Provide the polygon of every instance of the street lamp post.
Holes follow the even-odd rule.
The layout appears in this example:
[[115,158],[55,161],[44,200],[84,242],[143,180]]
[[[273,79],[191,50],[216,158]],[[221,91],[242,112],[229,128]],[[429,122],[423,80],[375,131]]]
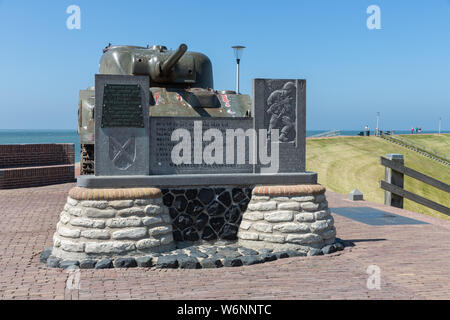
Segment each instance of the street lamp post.
[[377,112],[377,117],[376,132],[377,137],[379,134],[379,120],[380,112]]
[[440,136],[441,128],[441,117],[439,117],[439,124],[438,129],[438,133]]
[[237,94],[240,94],[239,89],[239,72],[240,60],[242,56],[243,52],[243,50],[245,47],[246,46],[235,45],[237,46],[232,46],[236,60],[237,67],[236,80],[236,90]]

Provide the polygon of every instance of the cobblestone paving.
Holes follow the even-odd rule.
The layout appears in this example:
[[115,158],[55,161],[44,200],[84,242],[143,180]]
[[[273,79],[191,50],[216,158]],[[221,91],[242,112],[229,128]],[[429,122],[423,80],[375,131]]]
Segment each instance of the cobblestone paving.
[[[330,207],[369,206],[430,223],[419,225],[371,226],[336,215],[335,222],[338,238],[351,241],[356,245],[339,252],[324,256],[288,258],[258,265],[233,268],[205,269],[173,269],[153,270],[141,268],[94,270],[80,270],[80,289],[73,289],[65,283],[69,278],[68,271],[57,269],[47,269],[38,259],[45,246],[50,246],[60,212],[64,206],[68,191],[74,183],[51,186],[0,191],[0,299],[393,299],[450,299],[450,222],[369,202],[351,202],[342,195],[326,192]],[[377,265],[381,271],[381,285],[379,290],[367,288],[367,268],[371,265]]]

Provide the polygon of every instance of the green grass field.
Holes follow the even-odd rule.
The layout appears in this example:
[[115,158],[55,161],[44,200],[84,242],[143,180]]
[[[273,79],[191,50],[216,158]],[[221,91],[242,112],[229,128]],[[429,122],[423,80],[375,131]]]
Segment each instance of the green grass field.
[[447,159],[450,159],[450,134],[443,134],[439,135],[435,134],[415,134],[413,135],[398,135],[401,139],[412,144],[417,143],[426,147],[430,151],[434,151],[446,156]]
[[[307,139],[306,145],[307,153],[307,170],[318,172],[318,181],[328,189],[343,194],[347,194],[356,187],[363,193],[366,200],[380,203],[384,203],[384,191],[379,186],[379,181],[384,179],[384,167],[380,163],[380,157],[390,153],[399,153],[404,155],[406,166],[416,170],[450,185],[450,167],[377,137],[336,137],[328,138]],[[405,175],[405,189],[444,205],[450,207],[450,197],[448,193],[427,185]],[[405,199],[404,204],[404,209],[450,220],[448,216],[413,202]],[[434,145],[443,146],[450,145],[450,135],[442,135]],[[420,144],[427,144],[423,140]],[[424,136],[417,135],[412,138]]]

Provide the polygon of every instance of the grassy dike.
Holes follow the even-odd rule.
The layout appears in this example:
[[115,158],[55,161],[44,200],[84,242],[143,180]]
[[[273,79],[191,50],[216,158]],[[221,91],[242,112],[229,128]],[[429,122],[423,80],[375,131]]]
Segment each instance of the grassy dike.
[[416,143],[424,146],[430,151],[434,151],[445,156],[448,159],[450,159],[450,134],[443,134],[439,135],[435,134],[415,134],[411,135],[410,134],[406,135],[399,135],[400,138],[405,141],[414,144]]
[[[379,186],[379,181],[384,179],[384,167],[380,163],[379,157],[391,153],[399,153],[404,155],[406,166],[447,183],[450,183],[450,168],[446,166],[407,149],[394,144],[377,137],[355,137],[309,138],[306,143],[307,158],[306,163],[307,170],[317,172],[319,183],[325,186],[329,190],[344,194],[348,194],[352,189],[357,188],[364,194],[364,199],[384,204],[384,192]],[[450,207],[450,196],[445,192],[425,184],[409,177],[405,176],[405,189],[434,201]],[[448,216],[413,202],[405,199],[404,204],[404,209],[450,220]],[[450,135],[443,135],[445,142],[438,142],[445,147],[450,141]],[[426,145],[426,141],[421,140],[421,144]]]

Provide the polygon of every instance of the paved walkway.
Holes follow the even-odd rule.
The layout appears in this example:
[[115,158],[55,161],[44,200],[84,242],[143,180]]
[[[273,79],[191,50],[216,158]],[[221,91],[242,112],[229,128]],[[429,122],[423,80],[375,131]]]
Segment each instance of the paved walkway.
[[[450,299],[450,222],[369,202],[353,202],[346,200],[344,196],[327,191],[330,207],[369,206],[427,222],[419,225],[371,226],[334,214],[338,235],[341,239],[354,241],[355,247],[347,247],[344,251],[325,256],[288,258],[260,265],[231,268],[188,270],[153,270],[140,268],[97,270],[80,270],[80,290],[66,289],[66,282],[69,276],[68,272],[60,269],[47,269],[38,259],[45,246],[50,246],[59,214],[64,205],[68,191],[74,183],[52,186],[0,191],[0,299],[393,299]],[[380,289],[367,289],[368,275],[365,270],[371,265],[379,266],[381,273]]]

